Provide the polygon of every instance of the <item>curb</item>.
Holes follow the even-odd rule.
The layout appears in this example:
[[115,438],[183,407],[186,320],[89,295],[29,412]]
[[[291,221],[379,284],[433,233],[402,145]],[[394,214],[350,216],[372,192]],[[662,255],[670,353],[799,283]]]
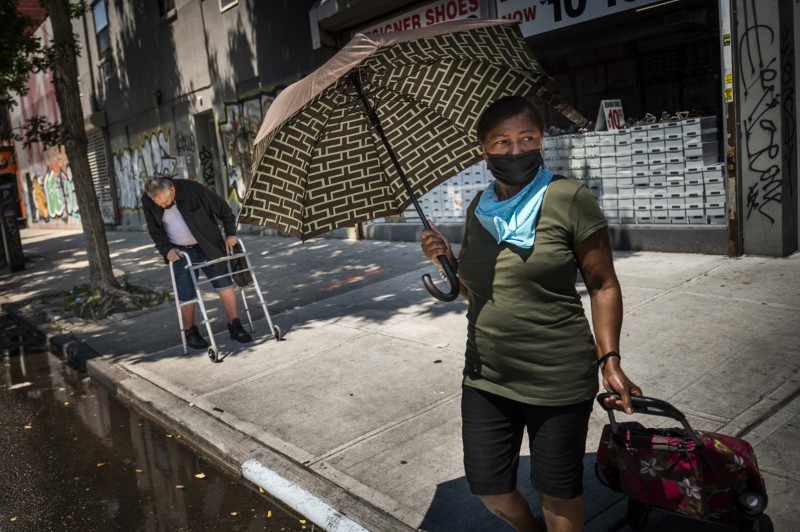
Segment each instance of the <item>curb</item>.
[[73,366],[86,373],[128,407],[160,426],[166,431],[181,436],[181,440],[196,452],[234,478],[247,480],[253,488],[260,487],[272,498],[306,516],[324,530],[335,532],[351,532],[367,530],[394,531],[414,531],[413,527],[280,452],[260,442],[210,413],[185,401],[155,384],[118,366],[72,333],[62,333],[46,323],[23,314],[16,305],[6,304],[1,307],[16,321],[36,335],[37,339],[48,346],[52,354],[63,357]]
[[64,358],[74,367],[81,371],[86,372],[87,361],[100,355],[94,349],[72,333],[62,333],[40,320],[31,318],[22,313],[15,304],[5,304],[1,307],[12,319],[35,335],[38,341],[49,346],[50,352]]

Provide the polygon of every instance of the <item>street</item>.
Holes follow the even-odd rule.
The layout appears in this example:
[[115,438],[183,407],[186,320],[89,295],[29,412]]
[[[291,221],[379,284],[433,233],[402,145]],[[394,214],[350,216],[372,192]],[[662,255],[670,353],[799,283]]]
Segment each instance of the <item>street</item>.
[[[47,352],[42,345],[29,342],[23,349],[0,354],[0,445],[4,450],[0,465],[3,493],[0,503],[0,530],[40,531],[174,530],[179,531],[257,530],[313,530],[314,525],[288,512],[270,499],[223,473],[177,438],[126,408],[107,391]],[[17,341],[17,333],[4,315],[0,320],[0,345]]]

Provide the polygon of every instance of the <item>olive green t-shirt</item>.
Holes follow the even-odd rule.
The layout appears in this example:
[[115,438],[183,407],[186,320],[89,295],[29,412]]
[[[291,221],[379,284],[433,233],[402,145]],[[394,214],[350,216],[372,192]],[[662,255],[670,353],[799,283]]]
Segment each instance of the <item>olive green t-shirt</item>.
[[468,332],[463,384],[527,404],[556,406],[573,404],[592,398],[598,391],[595,344],[576,286],[577,266],[574,250],[575,245],[608,225],[596,200],[582,182],[555,177],[545,192],[536,231],[533,250],[527,250],[505,242],[498,244],[474,214],[480,195],[470,205],[462,241],[463,251],[458,270],[459,277],[469,290]]

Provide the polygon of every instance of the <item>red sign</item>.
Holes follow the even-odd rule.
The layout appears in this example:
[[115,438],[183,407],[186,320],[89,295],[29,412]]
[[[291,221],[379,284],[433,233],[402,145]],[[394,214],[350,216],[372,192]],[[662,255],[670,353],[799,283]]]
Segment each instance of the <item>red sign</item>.
[[375,33],[385,33],[406,31],[428,26],[444,21],[462,19],[470,17],[480,18],[480,0],[441,0],[434,3],[389,19],[378,24],[361,29],[357,32],[366,34]]

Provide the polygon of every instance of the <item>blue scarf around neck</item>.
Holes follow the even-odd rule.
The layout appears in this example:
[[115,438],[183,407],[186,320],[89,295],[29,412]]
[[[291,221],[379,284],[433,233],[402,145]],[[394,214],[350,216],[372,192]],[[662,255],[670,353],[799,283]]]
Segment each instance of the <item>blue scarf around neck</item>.
[[496,183],[492,182],[482,194],[474,213],[483,227],[492,234],[498,244],[506,242],[522,248],[529,249],[533,247],[535,236],[535,224],[540,211],[546,190],[553,177],[552,171],[542,167],[531,181],[514,196],[505,200],[500,200],[496,193]]

